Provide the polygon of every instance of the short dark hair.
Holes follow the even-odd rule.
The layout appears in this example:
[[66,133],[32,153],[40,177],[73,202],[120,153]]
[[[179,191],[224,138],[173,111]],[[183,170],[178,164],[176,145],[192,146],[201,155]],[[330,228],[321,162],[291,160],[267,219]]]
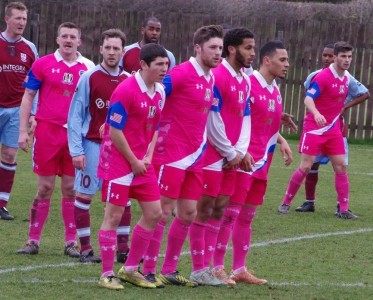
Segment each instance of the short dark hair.
[[249,30],[245,28],[241,27],[237,28],[234,28],[227,31],[224,36],[223,43],[223,51],[227,57],[229,53],[228,50],[228,46],[238,46],[242,44],[244,39],[247,38],[252,39],[254,38],[254,34]]
[[339,41],[334,44],[334,55],[337,55],[342,52],[342,53],[344,52],[353,51],[353,47],[351,45],[344,41]]
[[150,17],[145,18],[142,23],[141,25],[144,29],[147,26],[150,21],[157,22],[157,23],[161,23],[159,19],[158,18],[154,16],[150,16]]
[[195,45],[197,44],[201,46],[206,42],[212,38],[223,38],[223,27],[219,25],[207,25],[209,26],[204,26],[197,29],[194,34],[193,39],[193,44]]
[[103,44],[104,40],[111,38],[117,38],[121,39],[123,48],[125,46],[127,41],[126,36],[124,32],[117,28],[111,28],[113,29],[109,29],[103,32],[101,36],[101,45]]
[[325,45],[324,48],[333,49],[334,49],[334,43],[329,43]]
[[265,56],[271,56],[275,53],[277,49],[286,49],[282,41],[276,40],[271,40],[262,46],[259,53],[260,64],[262,64]]
[[76,29],[78,30],[79,38],[81,35],[81,29],[75,24],[71,22],[64,22],[60,24],[57,31],[59,37],[60,33],[60,30],[63,28]]
[[5,8],[5,15],[9,17],[12,15],[12,9],[14,9],[22,11],[26,11],[27,14],[27,8],[25,4],[21,2],[10,2]]
[[143,60],[149,67],[151,63],[151,62],[155,60],[158,57],[168,58],[167,52],[164,47],[158,44],[154,43],[149,43],[141,47],[140,54],[140,60]]

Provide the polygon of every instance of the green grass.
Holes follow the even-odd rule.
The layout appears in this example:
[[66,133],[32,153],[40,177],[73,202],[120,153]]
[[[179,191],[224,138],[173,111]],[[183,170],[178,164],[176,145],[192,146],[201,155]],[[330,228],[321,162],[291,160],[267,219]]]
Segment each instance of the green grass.
[[[33,256],[20,256],[14,253],[26,241],[28,229],[28,219],[31,202],[36,190],[36,177],[31,170],[30,154],[19,153],[18,168],[11,201],[8,208],[16,218],[13,222],[0,221],[0,299],[102,299],[106,297],[113,299],[280,299],[373,299],[373,210],[371,189],[373,184],[373,148],[368,145],[351,145],[349,173],[351,188],[350,207],[360,218],[353,221],[337,219],[334,215],[336,205],[333,174],[331,165],[323,166],[320,170],[316,209],[315,213],[295,213],[294,208],[303,202],[304,196],[303,187],[295,199],[289,215],[278,215],[277,210],[290,176],[299,163],[299,156],[296,152],[297,146],[295,141],[290,141],[296,160],[290,168],[284,168],[277,152],[270,173],[270,179],[265,203],[258,211],[253,226],[252,248],[248,257],[247,266],[255,270],[257,275],[269,279],[269,284],[264,286],[251,286],[239,285],[234,288],[199,287],[195,289],[179,287],[166,287],[165,289],[145,290],[125,284],[125,291],[112,291],[101,289],[97,286],[96,281],[100,274],[101,265],[83,265],[74,260],[63,255],[63,228],[60,213],[60,195],[58,187],[52,202],[50,215],[44,230],[39,255]],[[97,196],[92,208],[92,240],[97,251],[97,232],[103,217],[102,204]],[[189,256],[182,256],[179,269],[184,275],[190,275],[191,263]],[[300,239],[296,241],[290,239],[298,237],[339,232],[343,234]],[[138,218],[139,206],[133,203],[134,221]],[[226,268],[231,269],[231,251],[228,251]],[[350,234],[342,233],[364,229],[369,231]],[[278,243],[268,243],[278,239]],[[115,270],[121,268],[117,263]],[[29,266],[31,270],[21,269]]]

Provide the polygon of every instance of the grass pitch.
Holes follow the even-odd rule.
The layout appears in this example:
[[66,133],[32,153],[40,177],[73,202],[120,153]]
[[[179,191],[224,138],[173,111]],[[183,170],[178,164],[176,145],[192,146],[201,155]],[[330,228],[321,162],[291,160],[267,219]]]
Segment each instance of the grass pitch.
[[[341,220],[335,217],[336,200],[332,167],[328,165],[320,168],[316,207],[316,213],[298,213],[293,210],[304,201],[304,188],[302,188],[294,201],[289,215],[281,215],[277,213],[277,208],[283,196],[291,173],[297,168],[299,161],[296,142],[290,141],[296,160],[290,168],[283,167],[279,153],[276,153],[270,173],[269,185],[264,206],[259,209],[254,221],[252,247],[246,265],[256,271],[256,276],[268,279],[269,283],[263,286],[251,286],[240,284],[233,288],[223,287],[205,287],[191,288],[168,286],[164,289],[146,290],[126,284],[123,291],[111,291],[99,288],[96,282],[99,278],[101,266],[81,264],[76,260],[63,255],[63,227],[60,212],[60,193],[57,186],[52,202],[50,214],[44,230],[39,254],[34,256],[25,256],[14,254],[27,239],[29,212],[31,202],[36,191],[37,178],[32,172],[30,154],[19,153],[16,178],[8,210],[17,218],[12,222],[0,220],[0,299],[113,299],[291,299],[373,299],[373,208],[371,191],[373,184],[373,149],[371,145],[350,145],[349,179],[351,188],[350,199],[350,209],[360,217],[356,220]],[[91,207],[92,225],[92,242],[97,253],[97,232],[103,217],[103,206],[97,196]],[[180,260],[179,269],[183,275],[189,276],[191,269],[191,261],[189,255],[183,255]],[[139,206],[134,202],[133,207],[134,223],[138,218]],[[231,268],[231,250],[226,257],[226,270]],[[120,264],[115,264],[116,271],[120,268]],[[188,244],[183,250],[188,252]]]

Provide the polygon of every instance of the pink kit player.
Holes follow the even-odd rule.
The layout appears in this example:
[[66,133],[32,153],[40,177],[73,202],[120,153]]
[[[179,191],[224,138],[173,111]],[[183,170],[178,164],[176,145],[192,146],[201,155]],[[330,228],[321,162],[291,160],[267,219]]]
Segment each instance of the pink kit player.
[[[252,122],[250,143],[248,151],[255,163],[253,165],[248,164],[247,157],[243,158],[240,171],[238,170],[234,192],[224,213],[223,220],[218,237],[214,257],[214,271],[224,270],[224,258],[231,233],[232,233],[233,255],[232,273],[229,278],[237,282],[241,282],[249,284],[265,284],[268,280],[256,278],[246,266],[246,258],[250,248],[252,230],[251,226],[258,206],[263,204],[268,178],[268,173],[277,142],[280,144],[280,150],[286,166],[292,162],[292,154],[287,142],[279,133],[281,122],[283,118],[282,109],[282,97],[275,81],[276,77],[285,78],[289,65],[287,52],[281,41],[269,41],[260,50],[260,69],[250,76],[251,86],[250,98],[251,102],[251,118]],[[247,172],[251,168],[252,172]]]
[[158,166],[159,171],[158,180],[161,193],[162,216],[156,227],[154,236],[145,255],[143,273],[153,277],[156,271],[156,266],[164,230],[175,208],[177,207],[177,213],[169,229],[166,254],[160,277],[165,284],[171,284],[193,286],[197,285],[178,273],[176,269],[183,245],[196,214],[196,206],[202,192],[202,174],[203,158],[207,142],[206,127],[207,118],[213,101],[213,87],[214,79],[210,69],[217,66],[221,56],[223,43],[222,41],[223,31],[221,26],[212,25],[201,27],[195,32],[193,40],[196,56],[176,67],[167,75],[164,81],[167,98],[160,125],[158,139],[154,154],[154,164]]
[[336,215],[340,218],[347,219],[355,219],[358,217],[349,210],[349,183],[346,169],[345,156],[345,147],[342,133],[340,129],[340,114],[344,106],[344,102],[348,93],[350,76],[347,71],[351,63],[353,47],[345,42],[337,42],[334,47],[335,60],[329,67],[324,69],[314,77],[308,90],[304,101],[307,108],[307,113],[304,123],[303,131],[299,145],[299,151],[301,154],[301,162],[299,167],[293,174],[291,178],[281,205],[278,208],[279,213],[288,214],[291,203],[306,176],[309,172],[316,157],[321,151],[323,155],[328,155],[332,163],[335,174],[335,188],[339,205],[339,211]]
[[36,115],[37,125],[35,132],[33,155],[34,172],[38,175],[38,190],[32,205],[30,216],[29,237],[25,246],[16,252],[20,254],[38,254],[39,246],[43,227],[49,213],[50,203],[55,184],[56,175],[61,176],[62,207],[62,213],[65,229],[65,254],[75,258],[80,256],[76,240],[76,229],[74,217],[74,203],[75,193],[73,188],[75,173],[68,147],[66,123],[71,100],[80,77],[86,70],[94,66],[92,62],[82,56],[77,50],[81,42],[80,38],[81,34],[80,30],[74,23],[66,22],[59,25],[57,40],[59,47],[54,54],[49,54],[36,61],[29,72],[24,84],[26,90],[22,100],[21,111],[19,146],[24,151],[28,151],[30,139],[27,129],[27,125],[31,110],[32,100],[39,90],[39,101]]
[[[112,95],[101,148],[98,172],[98,177],[103,179],[103,197],[106,201],[105,216],[98,237],[102,260],[102,271],[98,286],[110,289],[124,289],[118,279],[146,288],[156,288],[155,283],[147,280],[138,270],[138,266],[153,236],[155,227],[161,215],[160,197],[155,171],[151,163],[155,144],[161,111],[163,107],[165,98],[164,90],[160,83],[167,72],[168,62],[167,54],[164,48],[156,44],[148,44],[141,49],[140,60],[141,70],[133,76],[122,82],[115,90]],[[142,212],[142,216],[134,228],[129,255],[124,265],[115,278],[113,269],[116,246],[117,233],[116,231],[129,198],[138,199]]]
[[203,181],[204,185],[203,194],[197,206],[197,216],[190,229],[190,245],[192,257],[193,271],[190,277],[193,281],[203,285],[216,285],[235,284],[235,282],[227,277],[225,273],[220,270],[216,272],[212,272],[209,267],[213,255],[222,217],[226,206],[234,190],[236,174],[236,170],[241,160],[247,152],[251,131],[249,95],[250,91],[250,83],[248,77],[240,70],[251,65],[255,54],[254,49],[255,43],[253,33],[244,28],[237,28],[227,31],[224,37],[223,47],[226,57],[213,72],[215,77],[214,100],[209,116],[207,125],[208,141],[203,170]]

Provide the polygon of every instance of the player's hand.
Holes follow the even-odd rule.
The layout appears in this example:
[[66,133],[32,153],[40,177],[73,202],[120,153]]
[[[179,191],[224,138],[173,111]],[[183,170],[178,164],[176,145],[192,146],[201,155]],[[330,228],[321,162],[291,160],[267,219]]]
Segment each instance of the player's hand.
[[30,116],[29,121],[29,133],[32,134],[34,133],[37,123],[36,118],[35,120],[35,116]]
[[294,160],[292,154],[292,152],[289,145],[286,141],[283,141],[280,145],[280,151],[282,155],[282,157],[284,161],[285,166],[289,166],[293,161]]
[[26,152],[28,152],[28,149],[32,147],[31,142],[30,136],[29,135],[26,131],[22,131],[21,133],[20,131],[18,142],[19,148]]
[[253,167],[255,163],[255,162],[252,156],[248,153],[246,153],[244,157],[241,161],[240,166],[241,169],[247,172],[251,172],[253,171]]
[[225,160],[225,161],[223,165],[223,169],[225,169],[229,170],[238,168],[241,160],[240,154],[237,152],[236,151],[236,156],[230,161]]
[[99,130],[100,138],[103,138],[105,127],[105,123],[104,123],[100,126]]
[[86,167],[86,158],[84,154],[78,156],[72,157],[72,162],[74,167],[79,170],[84,170]]
[[151,163],[152,159],[153,158],[149,156],[145,156],[142,161],[143,161],[144,164],[147,169]]
[[281,120],[283,125],[288,128],[293,132],[296,132],[298,129],[297,125],[295,124],[293,120],[294,116],[284,112],[282,114]]
[[141,160],[136,160],[130,164],[131,166],[132,171],[135,176],[138,175],[142,175],[146,173],[147,169],[144,162]]
[[321,127],[325,126],[327,122],[324,116],[319,113],[317,113],[314,115],[314,119],[318,126]]

